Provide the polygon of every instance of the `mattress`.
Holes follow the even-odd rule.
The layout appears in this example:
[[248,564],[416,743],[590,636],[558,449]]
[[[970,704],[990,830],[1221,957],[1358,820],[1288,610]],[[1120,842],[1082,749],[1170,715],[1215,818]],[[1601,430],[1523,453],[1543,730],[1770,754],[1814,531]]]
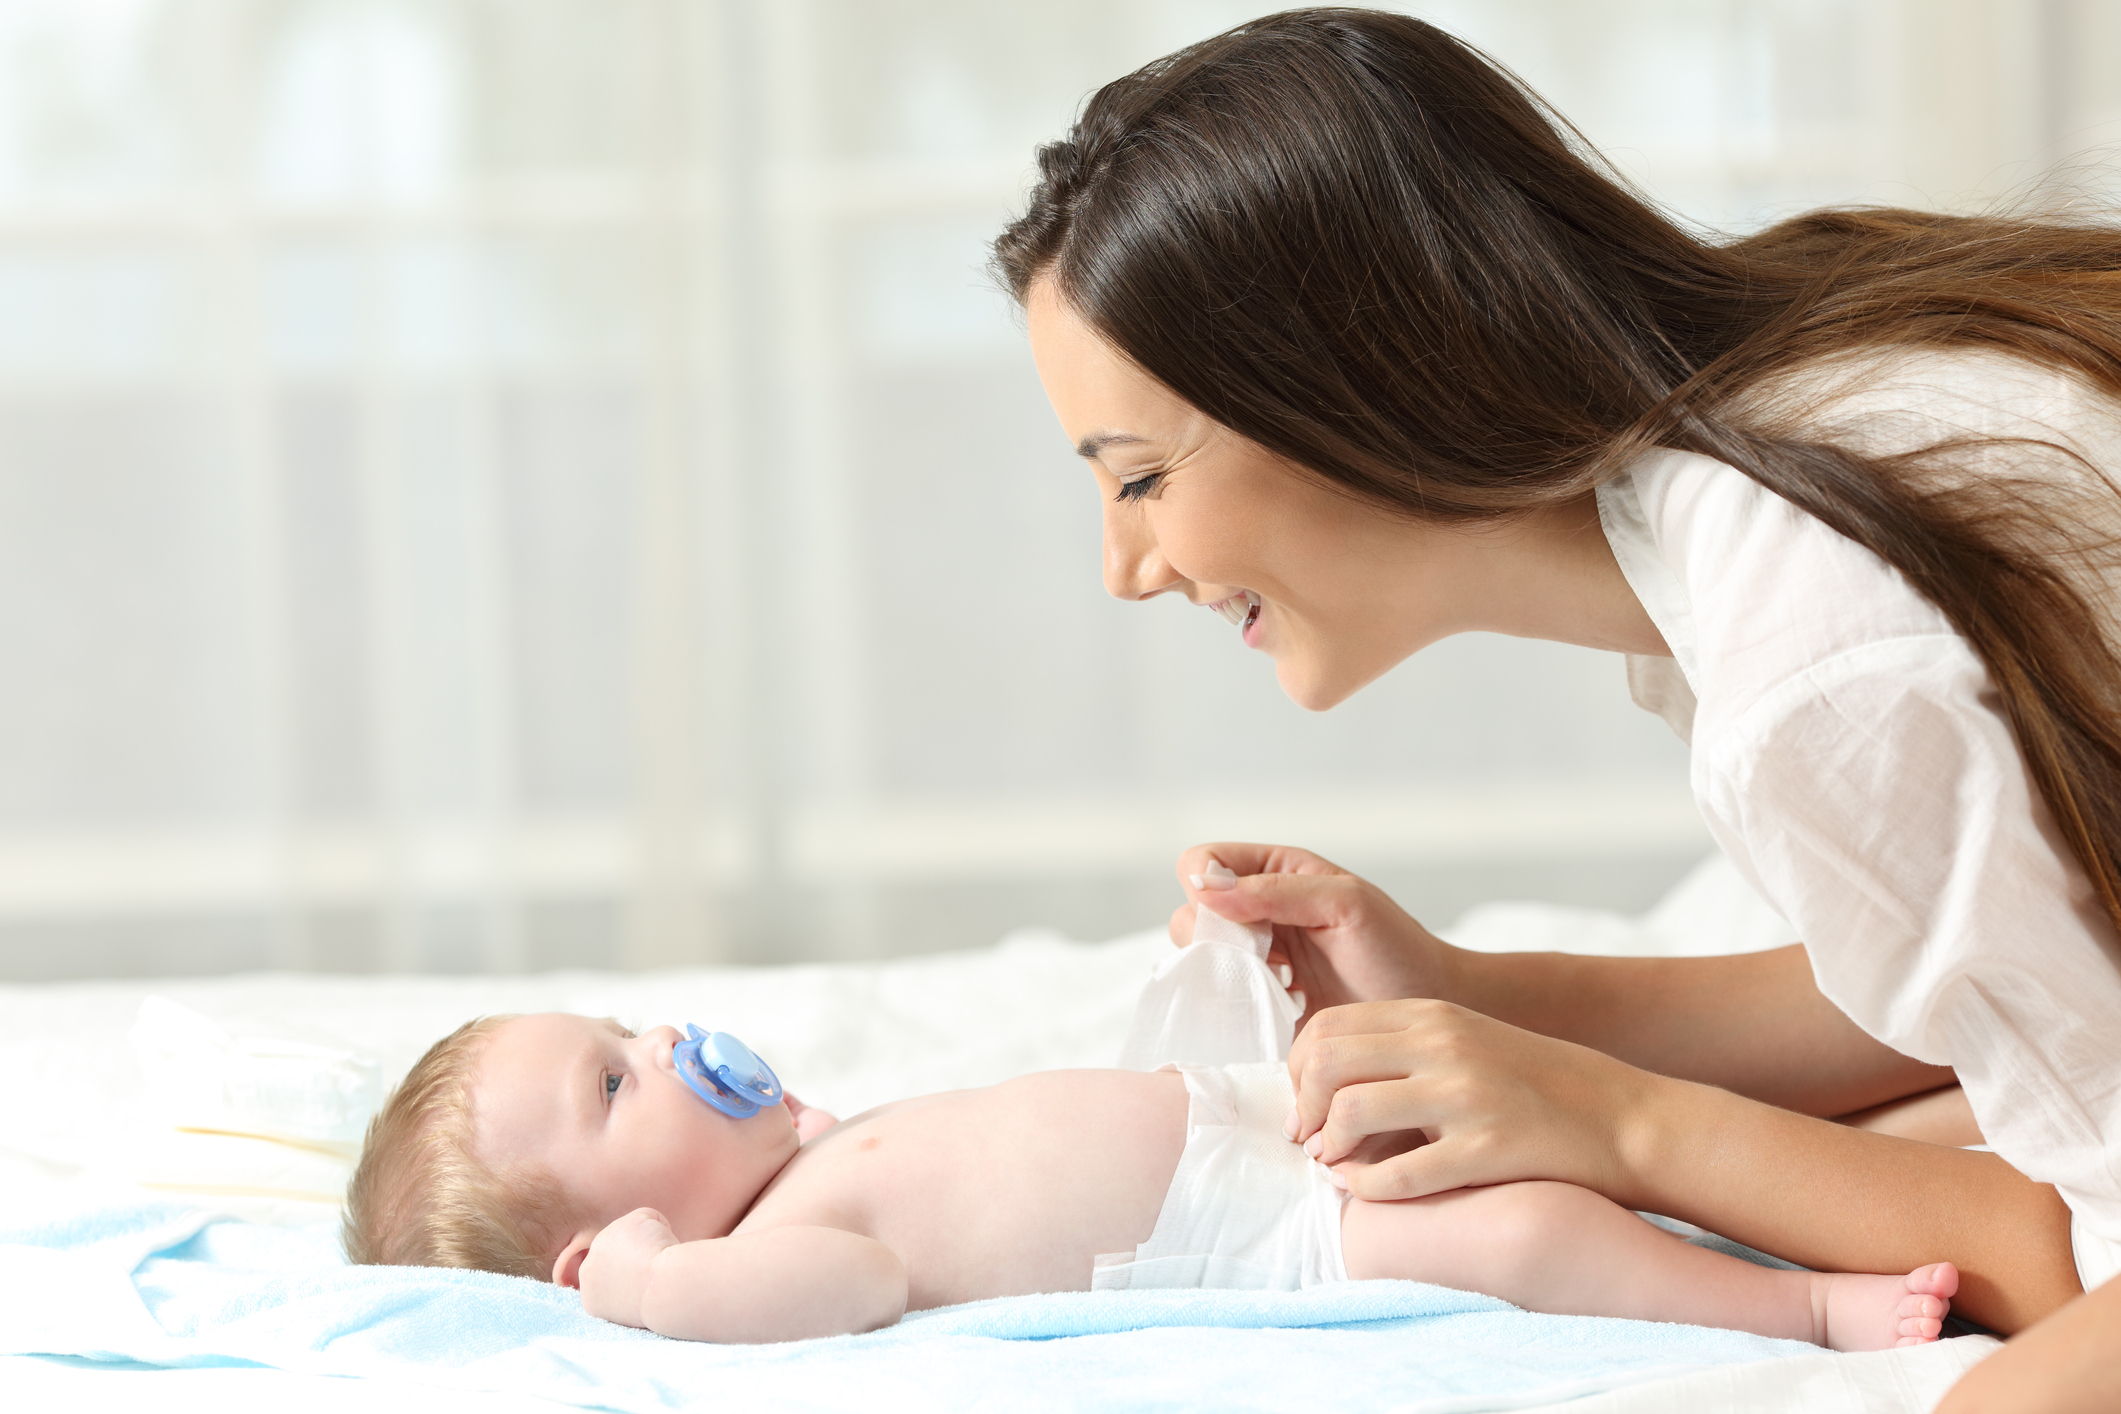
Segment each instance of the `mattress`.
[[[234,1037],[262,1036],[373,1062],[380,1085],[396,1079],[432,1040],[473,1015],[549,1009],[614,1016],[629,1024],[694,1022],[743,1035],[805,1101],[845,1115],[906,1095],[990,1083],[1035,1069],[1112,1064],[1145,975],[1167,945],[1160,928],[1106,942],[1085,943],[1027,930],[975,951],[873,963],[492,977],[263,975],[0,987],[0,1063],[8,1080],[0,1138],[0,1198],[17,1218],[148,1199],[172,1200],[288,1227],[330,1224],[348,1150],[327,1140],[300,1143],[277,1168],[226,1146],[239,1140],[177,1131],[184,1118],[143,1070],[169,1064],[155,1049],[134,1044],[144,1003],[182,1008]],[[499,1396],[408,1381],[336,1379],[254,1366],[187,1370],[20,1355],[0,1360],[0,1381],[15,1408],[137,1404],[222,1410],[445,1409],[568,1407],[519,1392]],[[1956,1377],[1996,1344],[1979,1337],[1868,1357],[1822,1355],[1704,1371],[1677,1371],[1627,1387],[1587,1389],[1565,1408],[1611,1414],[1706,1408],[1927,1410]],[[1479,908],[1445,932],[1463,945],[1495,950],[1556,949],[1613,954],[1740,951],[1788,942],[1787,929],[1720,860],[1710,860],[1643,919],[1533,905]]]

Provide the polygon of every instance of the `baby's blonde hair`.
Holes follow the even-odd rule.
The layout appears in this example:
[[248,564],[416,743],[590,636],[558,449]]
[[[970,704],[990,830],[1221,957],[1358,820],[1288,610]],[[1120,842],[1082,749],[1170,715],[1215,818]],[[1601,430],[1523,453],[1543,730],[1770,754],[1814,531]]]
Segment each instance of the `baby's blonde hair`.
[[372,1121],[347,1194],[341,1243],[351,1263],[472,1268],[544,1280],[551,1277],[549,1242],[564,1220],[565,1195],[554,1176],[534,1171],[495,1172],[472,1153],[473,1071],[489,1037],[512,1016],[475,1018],[432,1046],[401,1082]]

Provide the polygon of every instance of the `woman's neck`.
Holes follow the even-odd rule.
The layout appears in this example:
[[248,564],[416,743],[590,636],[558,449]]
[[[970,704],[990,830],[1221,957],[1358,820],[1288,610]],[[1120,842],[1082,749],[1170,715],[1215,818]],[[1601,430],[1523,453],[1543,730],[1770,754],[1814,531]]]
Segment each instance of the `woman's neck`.
[[1495,553],[1477,628],[1513,636],[1552,640],[1606,651],[1670,657],[1671,649],[1624,576],[1600,524],[1595,495],[1587,493],[1575,501],[1536,512],[1490,532]]

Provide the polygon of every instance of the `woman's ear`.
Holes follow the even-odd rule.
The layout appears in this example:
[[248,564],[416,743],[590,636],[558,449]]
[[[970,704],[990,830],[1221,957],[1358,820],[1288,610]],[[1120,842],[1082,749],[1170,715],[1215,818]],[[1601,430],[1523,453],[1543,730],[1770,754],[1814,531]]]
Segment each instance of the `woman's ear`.
[[551,1280],[558,1286],[578,1290],[580,1286],[580,1270],[596,1235],[596,1230],[590,1229],[576,1233],[559,1255],[553,1267]]

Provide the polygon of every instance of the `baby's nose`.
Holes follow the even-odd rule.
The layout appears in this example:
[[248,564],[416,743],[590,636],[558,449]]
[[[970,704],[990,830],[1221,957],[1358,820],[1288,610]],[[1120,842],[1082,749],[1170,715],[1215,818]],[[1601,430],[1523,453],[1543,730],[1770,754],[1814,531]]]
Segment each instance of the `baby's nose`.
[[683,1037],[676,1028],[667,1024],[650,1028],[640,1034],[639,1040],[648,1047],[659,1063],[669,1065],[672,1047]]

